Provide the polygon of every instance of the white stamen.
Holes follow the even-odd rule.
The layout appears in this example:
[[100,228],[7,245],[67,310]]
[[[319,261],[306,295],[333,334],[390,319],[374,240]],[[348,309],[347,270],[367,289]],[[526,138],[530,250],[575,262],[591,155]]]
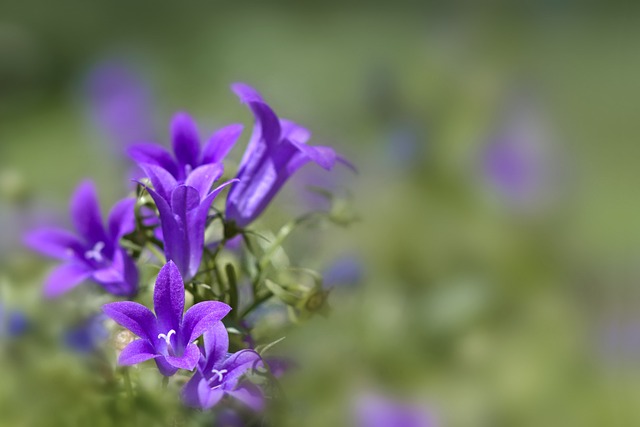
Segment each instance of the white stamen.
[[162,334],[162,333],[158,335],[158,339],[163,339],[169,347],[171,346],[170,339],[172,335],[176,333],[175,330],[171,329],[167,334]]
[[85,258],[88,259],[93,259],[97,262],[101,262],[103,261],[103,257],[101,252],[104,248],[105,247],[105,243],[101,241],[100,241],[96,243],[92,249],[85,252]]
[[228,372],[226,369],[219,370],[215,369],[213,369],[212,372],[214,374],[218,377],[218,381],[221,382],[223,379],[223,375]]

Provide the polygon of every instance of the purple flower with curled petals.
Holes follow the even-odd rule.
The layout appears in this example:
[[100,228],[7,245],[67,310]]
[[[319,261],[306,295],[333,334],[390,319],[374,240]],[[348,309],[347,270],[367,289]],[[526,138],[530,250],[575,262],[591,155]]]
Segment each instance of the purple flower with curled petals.
[[119,324],[128,329],[140,338],[134,341],[124,348],[118,359],[119,365],[134,365],[154,358],[162,375],[170,376],[176,373],[178,369],[193,370],[200,359],[200,350],[194,342],[208,329],[217,324],[232,309],[228,305],[217,301],[206,301],[194,305],[183,314],[185,302],[184,284],[178,268],[170,261],[159,271],[154,290],[154,303],[155,315],[146,307],[138,303],[129,301],[109,303],[103,306],[103,312]]
[[212,202],[224,187],[234,181],[227,181],[210,192],[212,185],[223,174],[223,169],[220,163],[202,165],[192,171],[183,184],[179,184],[169,172],[161,167],[150,164],[141,165],[155,188],[147,188],[158,209],[159,213],[166,257],[175,263],[183,277],[188,280],[195,276],[199,268],[204,245],[204,237],[208,214]]
[[286,182],[296,171],[309,162],[314,162],[327,170],[332,169],[337,160],[352,168],[354,167],[331,148],[324,146],[310,146],[306,144],[311,135],[310,131],[290,121],[278,118],[256,90],[243,83],[232,84],[232,89],[243,103],[248,104],[256,119],[256,123],[251,139],[242,159],[237,177],[240,181],[232,186],[227,201],[227,219],[234,221],[240,227],[245,227],[260,215]]
[[191,379],[185,386],[182,393],[184,402],[189,406],[204,409],[208,409],[216,405],[225,395],[229,395],[241,401],[254,410],[260,410],[262,406],[262,395],[256,387],[248,383],[239,384],[239,380],[243,375],[260,366],[262,362],[258,353],[252,350],[242,350],[232,354],[228,353],[229,338],[225,326],[219,323],[212,328],[207,330],[204,334],[204,346],[200,360],[197,367],[197,371]]
[[32,249],[50,257],[63,261],[62,265],[52,271],[45,283],[44,292],[47,297],[56,297],[70,290],[89,278],[99,284],[107,291],[115,295],[124,296],[134,295],[138,288],[138,272],[134,261],[119,244],[121,237],[133,231],[135,227],[134,210],[135,199],[125,199],[115,204],[109,215],[106,229],[103,224],[94,184],[90,181],[85,181],[78,186],[72,197],[70,207],[71,217],[78,235],[56,228],[45,228],[34,230],[26,235],[25,244]]
[[183,183],[191,173],[199,167],[222,162],[237,140],[242,131],[243,126],[239,124],[232,124],[220,129],[214,133],[207,143],[201,149],[198,130],[194,121],[187,113],[182,112],[177,114],[172,118],[171,129],[173,150],[174,156],[161,146],[150,143],[140,143],[131,145],[127,151],[130,157],[140,165],[149,164],[161,167],[170,173],[178,183]]

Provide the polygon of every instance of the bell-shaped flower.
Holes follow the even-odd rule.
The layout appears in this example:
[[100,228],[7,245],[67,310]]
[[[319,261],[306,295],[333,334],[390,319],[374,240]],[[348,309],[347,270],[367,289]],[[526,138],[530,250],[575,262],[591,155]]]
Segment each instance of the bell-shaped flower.
[[262,394],[248,383],[239,385],[239,381],[243,375],[258,367],[262,366],[262,361],[258,353],[252,350],[242,350],[232,354],[228,353],[229,340],[227,332],[223,324],[219,323],[204,333],[204,347],[202,351],[202,356],[198,364],[197,371],[191,379],[185,386],[182,393],[183,400],[187,405],[197,408],[208,409],[216,405],[225,395],[229,395],[243,402],[255,410],[259,410],[262,405]]
[[200,359],[200,350],[194,342],[207,330],[215,326],[232,309],[227,304],[216,301],[201,302],[193,306],[184,313],[185,299],[184,283],[176,265],[171,260],[159,271],[154,290],[154,303],[155,315],[146,307],[138,303],[129,301],[109,303],[103,306],[104,313],[120,325],[128,329],[140,338],[130,343],[121,353],[118,360],[119,365],[134,365],[154,358],[162,375],[170,376],[176,373],[178,369],[193,370]]
[[94,184],[88,180],[78,186],[72,198],[70,208],[72,221],[78,234],[76,235],[63,229],[53,228],[36,229],[25,236],[25,244],[32,249],[50,257],[63,261],[62,265],[52,271],[45,283],[44,292],[47,297],[55,297],[68,291],[88,279],[100,284],[106,291],[118,296],[132,296],[138,291],[138,272],[134,261],[119,244],[121,237],[133,231],[135,227],[134,210],[135,199],[125,199],[117,203],[109,214],[106,229],[103,224]]
[[232,84],[232,89],[244,104],[248,104],[254,115],[256,122],[252,136],[242,159],[237,177],[240,181],[233,185],[227,199],[227,219],[234,221],[240,227],[246,226],[259,216],[287,181],[296,171],[309,162],[313,162],[327,170],[331,170],[338,160],[353,169],[353,166],[335,152],[332,148],[324,146],[310,146],[306,144],[311,135],[310,131],[290,121],[279,118],[254,88],[242,83]]
[[191,173],[199,167],[205,165],[222,162],[237,140],[243,129],[241,124],[232,124],[222,128],[215,132],[205,145],[201,148],[197,126],[191,117],[187,113],[179,112],[173,118],[171,124],[173,155],[162,146],[151,143],[139,143],[131,145],[127,151],[130,157],[139,165],[150,164],[161,167],[170,173],[178,183],[183,183]]
[[149,164],[141,165],[155,188],[147,188],[158,209],[164,243],[164,249],[167,260],[172,260],[178,268],[182,276],[187,280],[191,279],[197,272],[200,264],[204,246],[204,237],[208,214],[212,202],[224,187],[234,181],[227,181],[210,192],[212,185],[223,174],[223,168],[220,162],[201,166],[194,170],[187,178],[184,184],[179,184],[171,174],[161,167]]

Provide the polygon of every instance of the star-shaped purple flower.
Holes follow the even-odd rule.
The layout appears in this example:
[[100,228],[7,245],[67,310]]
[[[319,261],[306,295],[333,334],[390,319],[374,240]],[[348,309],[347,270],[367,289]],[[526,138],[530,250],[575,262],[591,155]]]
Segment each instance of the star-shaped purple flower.
[[178,369],[194,370],[200,357],[200,350],[194,342],[207,330],[219,322],[232,309],[227,304],[216,301],[207,301],[196,304],[183,314],[185,303],[184,283],[176,265],[170,261],[159,271],[154,290],[154,303],[155,315],[146,307],[138,303],[129,301],[109,303],[103,306],[104,313],[122,326],[128,329],[141,338],[129,344],[121,353],[117,362],[121,365],[134,365],[154,358],[162,375],[170,376],[176,373]]
[[53,270],[45,283],[44,292],[47,297],[55,297],[68,291],[86,280],[91,279],[113,295],[130,296],[137,292],[138,280],[138,272],[134,261],[119,244],[120,238],[135,229],[134,209],[135,199],[125,199],[117,203],[112,209],[109,215],[106,229],[103,224],[94,184],[90,181],[85,181],[77,187],[70,204],[71,217],[77,232],[77,236],[65,230],[56,228],[44,228],[32,231],[25,236],[25,244],[32,249],[50,257],[63,261],[62,265]]
[[184,184],[179,184],[171,174],[161,167],[149,164],[141,164],[155,189],[146,188],[158,208],[159,213],[166,257],[174,262],[185,279],[189,280],[197,273],[201,260],[204,244],[204,237],[208,213],[214,199],[224,187],[234,181],[227,181],[210,192],[212,185],[224,173],[221,163],[214,163],[201,166],[194,170],[187,178]]
[[314,162],[327,170],[332,169],[337,160],[352,168],[354,167],[331,148],[324,146],[310,146],[306,144],[311,135],[310,131],[290,121],[279,118],[254,88],[242,83],[232,84],[232,89],[243,103],[248,104],[254,114],[256,121],[251,139],[242,159],[237,177],[240,181],[232,186],[227,201],[227,218],[234,221],[240,227],[246,226],[258,217],[287,181],[296,171],[309,162]]
[[204,347],[197,371],[183,389],[183,399],[186,404],[192,407],[208,409],[216,405],[225,395],[229,395],[243,402],[255,410],[259,410],[262,405],[262,394],[249,384],[238,385],[241,376],[262,365],[262,361],[258,353],[252,350],[242,350],[233,354],[228,353],[229,340],[227,332],[223,324],[219,323],[204,333]]
[[150,164],[158,166],[166,170],[180,183],[184,182],[192,171],[201,166],[221,162],[231,149],[237,140],[243,129],[242,124],[231,124],[216,131],[205,145],[201,148],[197,126],[191,117],[186,113],[180,112],[173,117],[171,125],[172,143],[174,156],[160,145],[149,143],[140,143],[131,145],[127,151],[130,157],[139,164]]

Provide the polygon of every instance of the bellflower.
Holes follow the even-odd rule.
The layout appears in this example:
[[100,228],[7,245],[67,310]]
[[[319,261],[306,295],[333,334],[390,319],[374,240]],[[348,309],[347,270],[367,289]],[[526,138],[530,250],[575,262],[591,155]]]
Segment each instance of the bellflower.
[[47,297],[55,297],[70,290],[89,278],[99,284],[107,291],[115,295],[130,296],[136,294],[138,282],[138,273],[134,260],[119,245],[120,238],[135,229],[134,212],[135,199],[125,199],[117,203],[112,209],[109,215],[106,229],[103,225],[94,184],[86,180],[77,187],[70,204],[71,217],[78,235],[56,228],[42,228],[29,233],[25,238],[25,244],[34,250],[51,257],[63,261],[62,265],[53,270],[45,283],[44,292]]
[[201,166],[221,162],[232,148],[242,131],[243,126],[239,124],[232,124],[220,129],[214,133],[207,143],[201,148],[196,124],[188,114],[181,112],[173,117],[171,125],[172,142],[174,157],[164,148],[156,144],[146,143],[131,144],[127,152],[132,159],[139,164],[149,164],[161,167],[167,171],[180,183],[184,183],[190,173]]
[[252,350],[242,350],[233,354],[228,354],[228,347],[229,343],[228,334],[223,324],[219,323],[204,333],[204,346],[197,371],[183,389],[183,399],[186,404],[192,407],[208,409],[216,405],[225,395],[229,395],[243,402],[255,410],[259,410],[262,404],[262,397],[256,389],[248,384],[238,386],[240,377],[262,363],[259,354]]
[[174,177],[167,171],[159,166],[148,164],[141,165],[154,186],[154,189],[146,188],[158,208],[160,219],[166,258],[174,262],[185,279],[190,279],[197,273],[200,263],[204,246],[204,237],[208,213],[214,199],[224,187],[234,181],[227,181],[209,193],[213,183],[224,173],[221,163],[214,163],[201,166],[194,170],[187,178],[184,184],[178,184]]
[[309,162],[314,162],[327,170],[332,169],[337,160],[353,168],[348,162],[338,155],[332,148],[324,146],[310,146],[306,144],[310,137],[310,131],[290,121],[279,118],[256,90],[243,83],[232,84],[232,89],[243,103],[247,104],[254,114],[256,122],[252,136],[242,159],[237,177],[240,181],[233,185],[227,199],[227,219],[234,221],[240,227],[245,227],[260,215],[286,182],[296,171]]
[[154,358],[162,375],[170,376],[176,373],[178,369],[193,370],[200,359],[200,351],[194,341],[200,337],[204,331],[216,325],[232,309],[228,305],[217,301],[206,301],[194,305],[183,314],[185,302],[184,282],[175,263],[170,261],[159,271],[154,290],[154,303],[155,315],[146,307],[135,302],[127,301],[110,303],[103,306],[104,313],[119,324],[128,329],[140,338],[130,343],[121,353],[118,360],[119,365],[134,365]]

